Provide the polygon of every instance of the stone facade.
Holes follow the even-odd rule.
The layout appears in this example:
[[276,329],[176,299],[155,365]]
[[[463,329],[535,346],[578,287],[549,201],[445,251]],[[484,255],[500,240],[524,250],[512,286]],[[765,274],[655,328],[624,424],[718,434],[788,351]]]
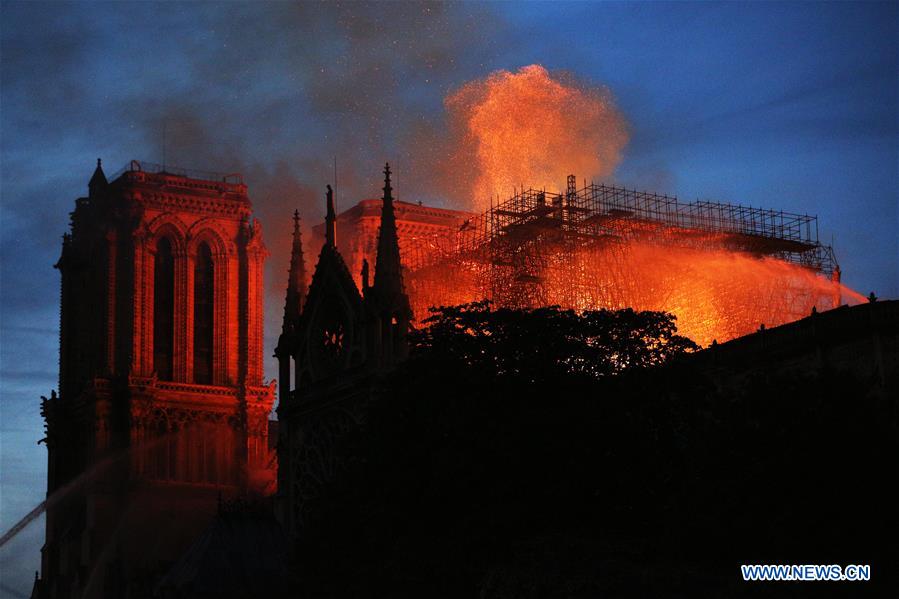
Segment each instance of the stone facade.
[[[477,216],[472,213],[399,201],[394,202],[398,238],[404,269],[414,269],[433,259],[436,244],[441,249],[454,249],[455,234],[466,221]],[[367,199],[361,201],[349,209],[337,215],[336,223],[337,243],[338,250],[344,258],[355,282],[361,288],[361,271],[364,260],[373,265],[376,259],[378,235],[380,224],[381,199]],[[324,239],[324,224],[313,227],[313,234],[319,239]]]
[[263,267],[267,254],[258,221],[252,220],[247,188],[236,176],[214,179],[176,174],[133,163],[109,183],[98,163],[86,197],[78,198],[57,268],[61,274],[60,354],[59,392],[43,402],[49,457],[46,543],[42,555],[42,578],[35,587],[40,597],[149,597],[152,583],[211,520],[222,498],[269,493],[274,487],[276,463],[268,442],[268,417],[274,401],[274,383],[263,382]]

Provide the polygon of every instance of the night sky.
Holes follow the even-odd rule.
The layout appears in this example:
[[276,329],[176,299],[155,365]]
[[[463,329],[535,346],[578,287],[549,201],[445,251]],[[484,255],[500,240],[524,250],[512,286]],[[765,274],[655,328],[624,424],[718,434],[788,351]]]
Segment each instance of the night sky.
[[[273,348],[281,309],[292,211],[299,206],[307,227],[322,220],[322,187],[331,180],[333,156],[339,161],[338,209],[379,194],[380,167],[390,159],[399,198],[448,205],[445,188],[422,158],[421,139],[439,139],[446,124],[443,100],[451,91],[502,68],[513,72],[532,63],[573,76],[590,86],[606,88],[626,121],[630,139],[610,182],[679,196],[682,200],[711,199],[818,215],[822,241],[834,243],[845,283],[860,292],[899,298],[899,5],[883,3],[731,3],[375,5],[299,5],[283,3],[3,3],[0,55],[0,341],[0,527],[5,531],[44,498],[47,450],[35,442],[44,435],[38,402],[57,382],[59,275],[53,268],[75,199],[85,193],[97,156],[110,176],[132,159],[162,162],[164,128],[167,163],[184,167],[244,174],[272,254],[267,271],[267,348]],[[0,551],[1,596],[28,596],[43,537],[42,518]],[[312,267],[316,248],[307,248],[307,266]]]

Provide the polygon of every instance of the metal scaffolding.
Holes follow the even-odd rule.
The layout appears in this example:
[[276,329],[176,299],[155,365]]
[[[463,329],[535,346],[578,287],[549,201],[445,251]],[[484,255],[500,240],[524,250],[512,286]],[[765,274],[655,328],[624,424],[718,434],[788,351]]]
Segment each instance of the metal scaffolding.
[[[569,176],[564,194],[529,188],[467,220],[456,232],[407,240],[408,256],[404,256],[410,293],[420,318],[426,316],[426,307],[487,298],[504,307],[555,305],[580,309],[629,307],[688,311],[700,303],[697,293],[711,294],[722,308],[750,314],[770,324],[806,315],[813,305],[822,310],[839,303],[839,290],[830,282],[840,276],[832,249],[818,241],[817,217],[709,201],[682,203],[673,197],[600,184],[576,188],[575,176]],[[738,289],[725,276],[705,277],[699,285],[692,270],[714,252],[741,257],[743,267],[755,260],[801,267],[781,274],[758,277],[752,290]],[[727,325],[722,336],[745,333],[746,324]],[[722,330],[721,319],[739,319],[738,315],[720,314],[709,331]],[[647,265],[647,256],[664,264],[655,269]],[[813,278],[797,276],[797,271]]]
[[507,250],[535,240],[555,244],[570,239],[579,247],[590,244],[616,242],[640,242],[698,248],[719,247],[761,255],[768,255],[830,275],[836,266],[832,250],[818,242],[817,217],[767,209],[707,201],[681,203],[674,197],[604,185],[591,184],[575,190],[573,175],[568,177],[568,189],[565,194],[549,194],[544,190],[528,189],[474,217],[458,233],[457,252],[473,252],[499,244]]

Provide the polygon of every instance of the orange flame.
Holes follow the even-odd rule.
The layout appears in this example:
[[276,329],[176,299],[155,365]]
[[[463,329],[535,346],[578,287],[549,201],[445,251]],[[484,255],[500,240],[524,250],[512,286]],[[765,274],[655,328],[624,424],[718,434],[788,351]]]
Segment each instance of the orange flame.
[[[428,316],[428,308],[488,299],[503,307],[534,307],[552,305],[576,309],[627,308],[675,313],[679,331],[702,345],[725,341],[756,331],[762,325],[773,327],[841,304],[865,300],[859,294],[811,270],[774,258],[736,251],[723,240],[703,232],[703,247],[678,244],[691,231],[651,223],[646,241],[585,242],[583,246],[553,246],[552,238],[535,237],[497,259],[487,241],[481,251],[459,251],[457,226],[435,233],[431,223],[422,229],[414,223],[400,231],[401,254],[406,266],[406,286],[418,324]],[[569,76],[550,72],[540,65],[529,65],[514,72],[500,71],[466,84],[445,98],[450,138],[416,146],[418,152],[439,151],[442,157],[432,163],[458,208],[484,213],[493,203],[492,198],[508,199],[519,186],[553,188],[571,172],[599,178],[612,173],[628,140],[627,124],[605,89],[581,84]],[[361,266],[363,255],[374,264],[374,230],[349,235],[357,240],[350,263]]]
[[[603,307],[666,311],[677,315],[678,331],[705,347],[715,340],[722,342],[756,331],[762,325],[769,327],[780,325],[809,315],[813,308],[819,311],[834,308],[845,302],[856,303],[864,299],[857,293],[806,268],[771,257],[761,257],[726,249],[692,249],[663,245],[629,244],[599,252],[580,252],[578,258],[580,271],[574,274],[578,283],[584,282],[599,290],[574,307],[582,309]],[[572,285],[571,281],[550,278],[547,293],[550,304]]]
[[772,327],[810,315],[813,309],[824,311],[846,303],[859,303],[866,299],[853,290],[803,267],[769,257],[760,257],[723,248],[693,249],[662,244],[626,243],[556,255],[550,251],[541,255],[542,267],[525,277],[509,267],[449,257],[434,266],[407,272],[407,288],[416,318],[419,322],[428,316],[428,307],[463,303],[488,298],[499,306],[528,307],[555,305],[579,310],[629,307],[639,310],[658,310],[676,314],[678,331],[705,347],[715,340],[723,342],[758,330],[761,325]]

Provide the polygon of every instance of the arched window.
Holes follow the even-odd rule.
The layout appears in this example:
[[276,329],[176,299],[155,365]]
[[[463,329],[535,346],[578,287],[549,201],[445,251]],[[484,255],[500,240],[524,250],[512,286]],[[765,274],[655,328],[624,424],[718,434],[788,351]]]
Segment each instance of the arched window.
[[159,240],[156,251],[154,266],[154,307],[153,362],[154,368],[160,380],[172,380],[173,376],[174,301],[174,261],[171,243],[168,238],[163,237]]
[[214,310],[214,268],[211,251],[207,243],[202,243],[198,248],[195,264],[194,279],[194,325],[193,364],[194,382],[198,384],[211,384],[213,380],[213,332]]

